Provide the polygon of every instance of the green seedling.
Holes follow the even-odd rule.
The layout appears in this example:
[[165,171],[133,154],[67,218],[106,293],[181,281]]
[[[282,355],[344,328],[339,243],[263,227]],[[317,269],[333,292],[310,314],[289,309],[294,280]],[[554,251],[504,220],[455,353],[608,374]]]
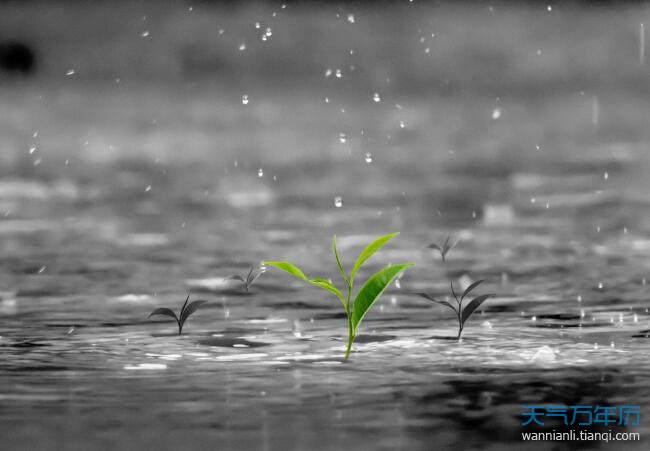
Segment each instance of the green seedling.
[[433,243],[427,246],[427,248],[436,250],[440,253],[442,261],[445,262],[447,253],[457,245],[459,241],[451,241],[451,237],[448,235],[442,245],[440,245]]
[[334,295],[340,301],[347,316],[348,326],[348,340],[345,355],[345,360],[349,357],[359,326],[366,314],[392,281],[402,272],[415,264],[412,263],[389,265],[376,273],[369,278],[353,298],[355,278],[358,272],[367,260],[384,246],[393,238],[397,236],[399,232],[380,237],[367,246],[359,255],[349,274],[345,271],[338,252],[335,235],[332,241],[332,249],[336,260],[337,266],[345,285],[346,296],[329,280],[320,278],[309,278],[297,267],[286,261],[270,261],[262,263],[266,266],[274,267],[310,284],[327,291]]
[[480,280],[473,283],[466,288],[459,298],[456,293],[453,286],[453,282],[450,282],[451,293],[456,303],[456,307],[452,303],[446,300],[440,300],[425,292],[415,292],[415,294],[428,300],[445,306],[453,310],[457,317],[458,321],[458,331],[457,340],[460,341],[462,332],[466,322],[475,310],[490,297],[495,295],[491,294],[481,295],[474,298],[463,308],[463,302],[470,293],[485,280]]
[[250,288],[257,279],[268,270],[266,267],[260,267],[256,268],[252,266],[249,271],[246,277],[239,275],[231,275],[225,278],[228,280],[236,280],[241,282],[244,289],[248,294]]
[[199,300],[188,303],[190,296],[189,291],[187,297],[182,307],[178,316],[169,308],[158,308],[153,311],[148,317],[149,318],[155,315],[159,315],[168,316],[174,318],[177,323],[178,327],[178,335],[181,335],[184,324],[188,317],[201,307],[205,303],[208,301],[204,300]]

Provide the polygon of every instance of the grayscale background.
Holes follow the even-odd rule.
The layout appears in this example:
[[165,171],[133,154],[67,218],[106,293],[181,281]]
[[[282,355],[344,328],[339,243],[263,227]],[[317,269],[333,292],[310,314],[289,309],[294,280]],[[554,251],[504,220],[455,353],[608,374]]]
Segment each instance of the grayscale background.
[[[0,2],[0,448],[8,450],[200,450],[551,449],[555,444],[520,441],[522,404],[642,405],[641,439],[650,433],[644,410],[650,400],[649,293],[645,278],[650,277],[650,56],[646,51],[650,3],[434,2],[410,0],[352,2],[66,1]],[[345,266],[350,266],[363,245],[379,235],[399,230],[402,234],[370,261],[362,279],[389,262],[416,262],[367,315],[350,361],[342,362],[347,322],[336,300],[277,271],[267,271],[248,294],[227,277],[269,260],[291,260],[312,276],[338,278],[329,240],[336,233]],[[451,279],[462,285],[483,278],[483,293],[497,293],[468,321],[462,342],[456,343],[453,313],[408,293],[426,290],[444,299]],[[188,291],[209,303],[189,319],[180,338],[172,321],[147,315],[158,306],[178,309]],[[444,265],[428,245],[450,235],[460,241]],[[585,448],[648,449],[643,442],[579,444]]]

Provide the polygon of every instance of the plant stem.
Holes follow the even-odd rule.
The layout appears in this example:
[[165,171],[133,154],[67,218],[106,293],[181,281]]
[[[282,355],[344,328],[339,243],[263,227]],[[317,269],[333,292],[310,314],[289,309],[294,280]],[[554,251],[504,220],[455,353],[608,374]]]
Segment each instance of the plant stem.
[[349,357],[354,339],[355,339],[353,330],[352,317],[352,312],[353,306],[351,306],[352,280],[348,284],[347,301],[347,305],[346,310],[348,321],[348,341],[344,358],[347,360]]
[[180,336],[182,332],[182,325],[179,321],[178,323],[178,335]]

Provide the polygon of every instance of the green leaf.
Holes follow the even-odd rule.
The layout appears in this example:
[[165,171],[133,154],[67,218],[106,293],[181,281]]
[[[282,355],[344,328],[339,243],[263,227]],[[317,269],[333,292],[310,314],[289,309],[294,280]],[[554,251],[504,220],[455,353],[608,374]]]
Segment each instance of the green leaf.
[[349,284],[349,282],[343,266],[338,252],[336,241],[336,235],[334,235],[332,241],[332,247],[339,270],[341,275],[345,282]]
[[337,296],[345,306],[345,302],[342,293],[329,281],[325,279],[310,279],[298,268],[294,265],[288,262],[276,262],[271,261],[262,263],[266,266],[277,268],[290,274],[315,286],[330,292]]
[[309,283],[315,286],[328,291],[336,295],[345,307],[345,300],[343,295],[329,280],[317,278],[309,280]]
[[174,318],[177,322],[178,320],[177,316],[171,309],[167,308],[158,308],[153,311],[153,312],[149,314],[148,318],[155,315],[159,315],[168,316]]
[[374,254],[389,242],[393,238],[400,234],[398,232],[390,234],[378,238],[367,246],[361,253],[358,257],[350,274],[350,281],[354,281],[353,280],[356,274],[363,264]]
[[296,266],[288,262],[284,261],[280,262],[276,261],[267,261],[262,263],[264,266],[268,266],[276,268],[286,272],[294,276],[295,277],[305,281],[309,281],[308,277]]
[[190,303],[187,306],[183,311],[181,315],[180,320],[181,326],[182,326],[189,316],[201,307],[201,305],[202,305],[208,301],[204,300],[198,300]]
[[415,265],[412,263],[408,263],[389,266],[381,270],[369,278],[360,290],[355,299],[351,318],[354,332],[356,335],[356,330],[366,314],[375,302],[399,273],[410,267]]
[[475,298],[466,306],[462,313],[461,318],[461,322],[463,326],[466,321],[477,308],[486,300],[490,297],[495,295],[493,294],[485,294],[487,295],[482,295]]

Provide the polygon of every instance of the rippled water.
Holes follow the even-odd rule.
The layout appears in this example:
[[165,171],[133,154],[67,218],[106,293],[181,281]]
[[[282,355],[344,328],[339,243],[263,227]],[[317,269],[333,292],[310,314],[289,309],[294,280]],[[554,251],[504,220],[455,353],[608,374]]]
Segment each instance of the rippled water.
[[[466,90],[449,85],[431,92],[380,91],[322,86],[279,90],[205,82],[174,85],[90,82],[5,84],[0,91],[3,161],[0,173],[0,434],[2,449],[347,449],[520,448],[522,404],[642,405],[641,438],[650,434],[645,407],[650,404],[650,370],[648,292],[650,238],[648,124],[650,106],[640,85],[581,83],[579,73],[562,85],[527,92],[523,86]],[[370,262],[362,277],[390,261],[418,264],[389,289],[364,322],[350,361],[342,361],[347,322],[336,300],[271,270],[247,294],[225,277],[268,259],[287,259],[302,266],[309,275],[338,279],[328,242],[336,232],[345,265],[349,266],[362,246],[380,234],[397,230],[402,234]],[[461,343],[456,342],[454,318],[445,310],[407,293],[423,289],[445,297],[449,279],[487,279],[481,290],[496,293],[468,323]],[[158,305],[178,309],[188,291],[210,302],[188,320],[182,337],[173,322],[146,316]],[[450,234],[461,240],[445,264],[424,246]],[[644,449],[630,441],[615,449]]]

